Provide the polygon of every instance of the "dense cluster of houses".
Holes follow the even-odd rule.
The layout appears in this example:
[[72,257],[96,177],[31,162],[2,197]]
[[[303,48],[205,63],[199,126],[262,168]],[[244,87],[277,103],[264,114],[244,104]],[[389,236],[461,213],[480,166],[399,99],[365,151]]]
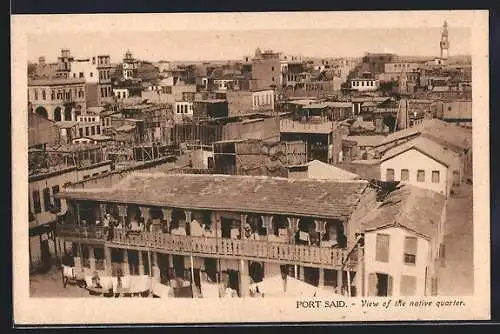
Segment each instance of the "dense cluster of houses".
[[[442,42],[442,55],[435,60],[412,60],[386,54],[369,54],[361,59],[309,59],[257,49],[254,55],[235,62],[178,63],[163,61],[153,63],[135,59],[129,50],[120,64],[112,64],[108,55],[77,59],[64,49],[56,64],[47,64],[43,57],[28,69],[30,268],[34,271],[50,267],[56,258],[83,280],[93,277],[146,277],[156,296],[208,297],[265,295],[265,282],[279,276],[283,283],[279,290],[286,295],[295,281],[314,286],[316,293],[327,292],[356,296],[431,295],[437,292],[438,259],[442,256],[443,231],[447,200],[463,182],[472,182],[472,104],[470,100],[470,63],[456,65],[447,54],[448,45]],[[442,40],[448,36],[444,26]]]

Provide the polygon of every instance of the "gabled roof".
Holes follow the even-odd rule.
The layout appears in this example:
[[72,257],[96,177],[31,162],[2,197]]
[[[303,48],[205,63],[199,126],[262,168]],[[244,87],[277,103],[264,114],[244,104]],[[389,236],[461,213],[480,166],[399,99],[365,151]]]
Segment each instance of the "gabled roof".
[[436,119],[427,119],[422,121],[422,123],[409,128],[392,133],[386,136],[385,140],[380,145],[384,145],[398,140],[422,135],[424,137],[431,139],[440,144],[456,151],[472,148],[472,133],[471,131],[455,125]]
[[445,203],[445,197],[442,195],[427,189],[405,185],[400,185],[399,189],[389,193],[382,203],[378,203],[359,221],[359,228],[361,231],[368,232],[391,227],[402,227],[412,231],[427,239],[431,239],[433,236],[441,219],[442,210]]
[[148,174],[135,173],[126,177],[112,187],[105,188],[73,189],[69,188],[58,194],[60,198],[130,203],[144,205],[174,207],[199,210],[208,209],[239,212],[255,212],[269,214],[281,214],[307,216],[329,219],[343,219],[349,217],[357,205],[362,194],[368,185],[368,181],[342,181],[320,180],[292,180],[287,178],[225,175],[207,175],[150,173]]
[[397,146],[386,151],[381,160],[381,161],[385,161],[410,150],[414,149],[428,156],[434,160],[448,167],[454,166],[457,160],[457,155],[443,146],[438,144],[432,140],[424,137],[416,137],[418,138],[409,141],[403,144]]

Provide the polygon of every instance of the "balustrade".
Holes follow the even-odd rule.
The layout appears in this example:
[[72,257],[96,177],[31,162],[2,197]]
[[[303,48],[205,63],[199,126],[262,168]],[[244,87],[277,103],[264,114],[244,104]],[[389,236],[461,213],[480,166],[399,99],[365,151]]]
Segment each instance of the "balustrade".
[[[221,238],[202,237],[180,236],[157,232],[131,232],[124,229],[114,229],[113,238],[109,242],[114,244],[150,248],[167,251],[205,255],[215,255],[254,258],[297,263],[302,264],[337,266],[341,264],[344,257],[344,250],[336,248],[324,248],[313,246],[298,245],[258,240],[245,240]],[[97,240],[106,241],[106,230],[100,227],[89,227],[59,226],[57,230],[58,235],[65,237],[87,240]]]

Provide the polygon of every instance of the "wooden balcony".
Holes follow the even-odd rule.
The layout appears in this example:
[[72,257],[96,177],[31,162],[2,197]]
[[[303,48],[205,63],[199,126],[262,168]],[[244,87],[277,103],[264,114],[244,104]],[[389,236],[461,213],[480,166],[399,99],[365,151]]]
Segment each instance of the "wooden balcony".
[[[70,241],[94,242],[104,243],[111,247],[156,251],[179,255],[190,255],[204,257],[236,259],[243,259],[284,264],[294,264],[315,267],[321,267],[334,269],[341,267],[348,250],[336,248],[297,245],[264,241],[206,237],[179,236],[158,232],[128,232],[125,230],[115,229],[113,238],[109,240],[103,230],[98,228],[86,228],[65,226],[57,228],[57,236]],[[346,264],[346,268],[353,268],[357,263],[351,258]]]

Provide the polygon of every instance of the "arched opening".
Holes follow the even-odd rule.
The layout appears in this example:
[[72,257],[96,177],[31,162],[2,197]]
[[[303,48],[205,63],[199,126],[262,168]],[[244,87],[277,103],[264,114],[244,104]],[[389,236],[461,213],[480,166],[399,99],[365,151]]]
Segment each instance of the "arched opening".
[[301,245],[313,245],[317,243],[319,238],[318,234],[315,230],[315,221],[311,218],[304,218],[300,220],[298,226],[298,230],[296,234],[295,239],[296,244]]
[[61,109],[60,107],[56,107],[54,111],[54,120],[57,121],[57,122],[62,120],[61,115]]
[[66,106],[64,110],[64,120],[67,121],[71,121],[72,119],[71,115],[72,109],[72,107],[70,106]]
[[40,106],[35,109],[35,113],[43,117],[48,118],[48,114],[47,110],[44,107]]
[[288,221],[285,216],[278,215],[274,215],[273,217],[272,224],[273,229],[272,232],[273,235],[280,238],[287,239],[288,237]]
[[264,238],[267,234],[267,229],[263,226],[263,222],[261,216],[256,214],[252,214],[247,217],[245,226],[244,227],[244,235],[245,239],[250,239],[259,240]]

